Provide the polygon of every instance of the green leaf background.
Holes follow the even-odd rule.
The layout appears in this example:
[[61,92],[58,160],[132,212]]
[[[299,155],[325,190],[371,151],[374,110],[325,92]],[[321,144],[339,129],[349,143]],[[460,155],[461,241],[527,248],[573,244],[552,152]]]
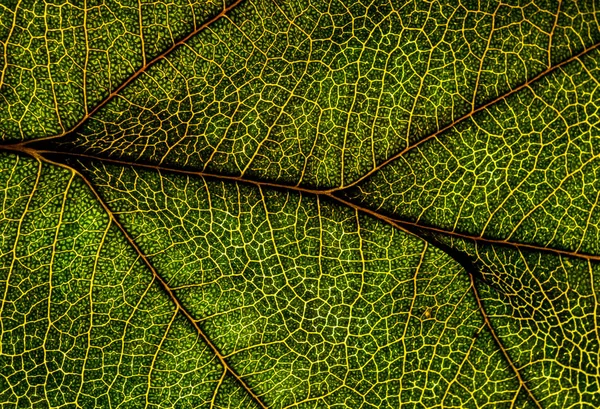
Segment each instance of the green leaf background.
[[600,5],[594,1],[409,1],[373,2],[293,0],[7,0],[0,3],[0,294],[0,402],[3,408],[593,408],[600,407],[600,207],[600,49]]

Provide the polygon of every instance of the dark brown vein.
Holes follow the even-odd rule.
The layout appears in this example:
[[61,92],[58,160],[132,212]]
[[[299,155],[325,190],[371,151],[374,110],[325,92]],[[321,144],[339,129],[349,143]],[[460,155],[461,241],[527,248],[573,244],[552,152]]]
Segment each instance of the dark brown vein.
[[439,228],[410,221],[398,220],[398,223],[420,229],[453,237],[491,245],[510,246],[519,249],[549,253],[570,257],[581,258],[587,260],[600,261],[600,256],[591,254],[583,253],[576,251],[572,251],[551,247],[547,247],[518,242],[505,239],[497,239],[489,238],[467,234]]
[[[75,130],[114,98],[127,86],[156,63],[165,58],[177,48],[224,16],[243,1],[236,0],[219,13],[173,45],[158,56],[147,62],[90,111],[86,115],[71,129],[60,134],[27,141],[14,145],[0,146],[0,149],[27,154],[41,161],[68,169],[81,178],[135,251],[173,302],[177,310],[182,312],[220,361],[224,369],[219,386],[228,371],[262,409],[267,407],[237,373],[230,367],[225,358],[204,332],[197,322],[183,307],[172,290],[159,274],[98,193],[91,182],[79,171],[67,164],[51,160],[47,156],[69,157],[101,161],[126,166],[130,166],[216,179],[255,185],[261,187],[289,190],[328,198],[382,221],[408,234],[427,240],[418,231],[423,230],[490,244],[512,246],[528,250],[550,252],[555,254],[592,260],[600,260],[600,256],[584,254],[574,251],[570,251],[496,239],[489,239],[450,231],[407,221],[394,219],[379,212],[356,204],[337,195],[335,193],[361,182],[408,152],[431,139],[435,138],[462,122],[493,105],[526,88],[543,77],[580,58],[599,47],[600,43],[595,44],[579,53],[549,68],[506,93],[474,109],[445,126],[404,149],[381,163],[359,178],[348,185],[326,190],[314,189],[262,181],[245,179],[241,177],[213,174],[203,172],[172,169],[167,167],[123,161],[70,152],[63,152],[47,150],[39,150],[28,147],[31,143],[60,138]],[[486,326],[519,381],[519,388],[525,391],[538,408],[542,407],[529,388],[498,337],[488,317],[476,286],[475,276],[468,271],[471,282],[471,288]]]
[[476,300],[479,310],[487,328],[491,334],[497,346],[501,351],[505,359],[515,374],[519,382],[520,388],[524,389],[537,408],[542,409],[541,405],[527,385],[525,381],[521,376],[518,368],[516,367],[506,349],[497,335],[493,326],[489,319],[487,314],[484,308],[483,303],[479,295],[473,275],[470,275],[470,285]]
[[506,246],[528,251],[536,251],[593,261],[600,261],[600,255],[597,255],[562,249],[518,242],[506,239],[487,238],[435,227],[425,224],[391,217],[377,211],[357,204],[338,195],[337,189],[314,189],[297,186],[244,178],[239,176],[216,174],[200,171],[186,170],[157,165],[133,162],[96,156],[88,154],[82,154],[74,152],[64,152],[42,149],[38,150],[22,144],[0,146],[1,150],[14,151],[27,154],[36,157],[47,155],[52,156],[78,158],[84,160],[99,161],[118,165],[149,169],[157,171],[179,174],[197,177],[203,177],[283,190],[289,190],[329,198],[359,210],[390,224],[401,226],[403,230],[413,232],[417,229],[421,230],[485,244]]
[[155,278],[172,300],[176,306],[192,324],[196,329],[198,333],[219,359],[225,370],[231,373],[257,404],[262,408],[267,408],[258,397],[236,372],[229,366],[224,357],[203,331],[196,320],[183,308],[173,291],[158,273],[127,231],[120,223],[95,189],[93,185],[85,176],[70,165],[48,159],[44,155],[59,156],[63,158],[77,158],[98,161],[126,166],[150,169],[160,172],[166,172],[198,177],[209,178],[254,185],[259,188],[267,187],[284,190],[289,190],[320,197],[325,197],[361,213],[371,216],[405,233],[423,240],[439,248],[460,264],[469,276],[478,307],[487,327],[511,368],[514,372],[522,389],[526,391],[537,407],[541,408],[539,403],[525,382],[496,334],[483,306],[475,285],[475,277],[479,275],[474,266],[455,251],[429,237],[422,235],[421,230],[427,230],[457,236],[464,238],[498,244],[526,247],[530,249],[548,251],[583,258],[600,259],[600,257],[583,255],[569,252],[526,245],[483,239],[479,237],[466,236],[391,218],[374,210],[361,206],[334,194],[334,190],[319,190],[260,181],[244,179],[236,176],[218,175],[201,172],[166,168],[162,166],[150,165],[97,157],[91,155],[32,149],[23,144],[1,146],[1,149],[27,154],[41,161],[66,168],[76,173],[85,182],[109,216],[152,273]]

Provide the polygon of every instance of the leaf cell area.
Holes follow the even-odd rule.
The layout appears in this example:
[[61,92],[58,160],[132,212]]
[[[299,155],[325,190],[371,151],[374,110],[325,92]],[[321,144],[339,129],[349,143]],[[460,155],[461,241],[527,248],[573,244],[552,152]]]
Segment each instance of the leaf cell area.
[[286,0],[4,0],[0,5],[0,404],[1,408],[600,408],[600,4],[594,1]]

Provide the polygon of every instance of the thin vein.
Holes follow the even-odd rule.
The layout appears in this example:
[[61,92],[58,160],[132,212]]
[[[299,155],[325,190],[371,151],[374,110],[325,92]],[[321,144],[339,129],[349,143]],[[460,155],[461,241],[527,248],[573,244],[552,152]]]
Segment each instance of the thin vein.
[[396,219],[343,198],[336,194],[336,189],[315,189],[292,185],[282,184],[227,175],[215,174],[208,172],[187,170],[101,157],[93,155],[68,152],[69,153],[49,150],[35,150],[22,144],[0,146],[4,150],[23,153],[35,157],[41,157],[45,155],[63,155],[74,158],[78,158],[138,168],[150,169],[158,171],[239,183],[282,190],[289,190],[327,198],[349,205],[385,222],[403,227],[402,231],[412,232],[415,228],[471,241],[494,245],[509,246],[530,251],[537,251],[588,260],[600,261],[600,255],[596,255],[582,252],[524,243],[512,240],[488,238],[455,231],[448,229],[434,227],[423,223],[400,219]]
[[548,65],[550,68],[552,61],[551,63],[552,51],[552,46],[554,33],[557,26],[558,20],[561,10],[562,0],[558,0],[557,10],[553,25],[551,30],[549,34],[548,57]]
[[[91,191],[109,216],[111,220],[119,229],[126,239],[153,274],[154,278],[168,294],[175,305],[195,327],[198,333],[218,358],[223,366],[228,370],[261,408],[267,408],[258,397],[234,371],[227,363],[225,358],[199,326],[197,321],[184,309],[170,287],[158,273],[148,259],[97,192],[91,182],[80,172],[71,166],[53,161],[42,156],[45,153],[55,153],[57,152],[38,151],[28,148],[22,145],[12,145],[13,150],[31,155],[39,160],[68,169],[81,178]],[[258,187],[262,196],[262,188],[268,186],[273,188],[294,190],[303,193],[331,199],[340,203],[361,213],[369,215],[386,223],[407,234],[427,241],[427,237],[421,235],[419,229],[427,230],[428,228],[394,219],[335,195],[331,192],[325,192],[309,189],[242,179],[238,177],[205,174],[201,172],[179,171],[179,173],[189,174],[202,177],[217,178],[248,184],[252,184]],[[471,285],[476,298],[479,309],[487,326],[512,369],[515,373],[522,387],[540,409],[541,406],[527,386],[495,332],[485,312],[474,281],[473,274],[467,271],[471,281]],[[126,163],[119,161],[94,158],[94,159],[111,163],[118,163],[130,166],[147,167],[160,171],[172,171],[177,172],[177,170],[165,169],[157,166]],[[81,157],[85,155],[74,155]]]
[[9,31],[7,38],[3,45],[4,64],[0,73],[0,91],[4,84],[4,80],[5,74],[9,65],[8,62],[8,52],[7,52],[10,41],[16,25],[17,14],[19,10],[22,0],[18,0],[17,4],[13,13],[13,20],[11,25]]
[[53,287],[52,283],[54,274],[54,266],[57,249],[57,244],[64,217],[68,194],[76,174],[74,170],[71,170],[71,174],[64,191],[55,233],[53,242],[52,243],[52,252],[49,263],[48,292],[48,302],[47,313],[48,325],[44,337],[44,342],[42,347],[43,351],[43,360],[46,371],[46,379],[44,383],[44,395],[47,402],[48,400],[48,393],[49,379],[52,373],[51,366],[47,355],[48,351],[47,344],[49,340],[49,333],[54,325],[52,321],[52,301]]
[[[591,291],[592,296],[593,294],[594,304],[594,310],[593,314],[594,320],[594,328],[596,333],[597,339],[600,339],[600,327],[598,322],[598,318],[600,314],[599,309],[600,305],[598,299],[595,286],[593,270],[592,267],[591,262],[588,261],[588,270],[590,275]],[[600,375],[600,352],[596,351],[596,359],[597,363],[596,368],[596,373]]]
[[160,352],[163,347],[164,343],[167,338],[172,326],[172,325],[176,318],[179,311],[176,307],[172,316],[164,332],[153,356],[152,361],[150,365],[150,369],[148,372],[148,387],[146,391],[145,398],[145,409],[150,405],[150,392],[152,388],[152,376],[153,372],[156,368],[156,361],[158,356]]
[[217,398],[219,390],[228,372],[226,368],[224,368],[222,375],[219,380],[216,386],[211,399],[210,408],[211,409],[215,407],[216,398]]
[[471,273],[470,276],[471,287],[477,303],[480,312],[486,325],[499,349],[500,349],[507,362],[515,374],[519,382],[521,388],[526,391],[529,397],[536,406],[536,408],[543,409],[541,405],[521,376],[519,370],[512,360],[506,349],[503,345],[489,319],[484,307],[478,291],[476,285],[473,275]]
[[[12,251],[13,255],[10,268],[7,275],[5,288],[0,307],[0,317],[4,316],[3,314],[8,294],[8,288],[9,290],[11,276],[14,270],[16,259],[17,261],[17,246],[21,237],[22,237],[21,230],[23,223],[30,206],[41,177],[42,169],[42,162],[38,159],[38,169],[36,175],[36,179],[30,195],[25,206],[24,210],[18,223],[16,238]],[[4,320],[0,320],[0,338],[4,331]],[[3,343],[0,341],[0,356],[3,352]],[[18,166],[18,156],[16,166]]]
[[[92,348],[92,334],[94,314],[93,303],[93,287],[98,267],[98,263],[100,259],[100,254],[111,226],[110,218],[109,220],[103,234],[97,250],[90,279],[89,292],[89,303],[90,307],[89,320],[89,327],[87,333],[87,341],[86,350],[83,362],[81,379],[81,383],[77,395],[78,397],[82,395],[83,388],[85,383],[85,373],[86,365],[88,362],[89,353]],[[79,403],[75,402],[78,408],[82,407]]]

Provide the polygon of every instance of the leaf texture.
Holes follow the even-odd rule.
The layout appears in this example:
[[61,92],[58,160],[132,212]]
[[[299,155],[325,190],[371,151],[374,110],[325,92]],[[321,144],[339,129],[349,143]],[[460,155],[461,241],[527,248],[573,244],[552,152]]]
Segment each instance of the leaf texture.
[[473,258],[491,285],[481,287],[480,293],[487,314],[510,358],[514,363],[543,407],[575,407],[586,404],[592,407],[600,404],[598,369],[599,365],[598,296],[600,266],[597,261],[573,258],[554,254],[524,251],[518,249],[485,245],[475,245],[471,242],[453,239],[452,244]]
[[[110,103],[75,135],[75,145],[93,153],[208,171],[326,188],[339,187],[353,182],[397,152],[464,116],[482,103],[492,101],[553,66],[553,61],[561,61],[586,50],[600,40],[595,11],[580,11],[574,3],[558,11],[555,4],[512,6],[491,2],[468,4],[405,2],[398,4],[292,3],[285,5],[270,1],[245,2],[234,10],[229,20],[221,20],[161,61]],[[572,12],[578,13],[575,22],[567,16]]]
[[17,0],[0,5],[0,226],[0,403],[6,408],[393,408],[595,408],[600,406],[599,253],[598,98],[600,22],[595,2],[460,1],[346,2],[248,0],[224,2],[168,1],[57,1]]
[[504,100],[480,112],[444,133],[417,146],[356,187],[350,196],[355,196],[368,205],[417,223],[436,227],[449,232],[593,255],[600,255],[598,224],[600,217],[597,206],[600,187],[598,131],[597,98],[599,73],[596,61],[600,59],[599,51],[595,51],[562,67]]
[[0,41],[4,52],[0,61],[2,94],[0,100],[3,107],[0,114],[1,128],[7,139],[27,139],[66,132],[86,116],[104,99],[132,77],[145,69],[149,64],[182,39],[200,30],[208,20],[225,10],[224,5],[214,0],[202,1],[169,0],[165,2],[144,1],[90,0],[76,2],[54,1],[19,0],[0,5]]

